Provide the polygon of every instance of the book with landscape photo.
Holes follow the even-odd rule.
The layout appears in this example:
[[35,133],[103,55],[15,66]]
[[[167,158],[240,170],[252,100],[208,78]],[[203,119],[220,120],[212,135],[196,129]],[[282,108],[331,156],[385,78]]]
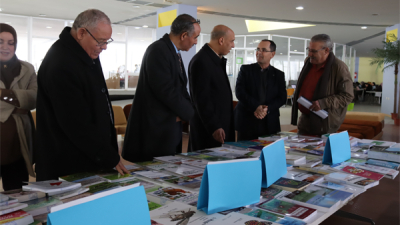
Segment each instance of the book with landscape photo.
[[310,183],[314,183],[323,180],[324,175],[315,173],[303,171],[302,170],[292,169],[294,170],[290,170],[282,177],[299,181],[304,181]]
[[331,181],[337,183],[352,185],[360,188],[365,189],[371,188],[378,185],[379,181],[374,180],[355,175],[339,172],[334,172],[336,173],[331,173],[327,175],[325,175],[324,179],[328,181]]
[[150,192],[146,195],[151,196],[155,196],[161,198],[167,199],[168,200],[181,202],[187,204],[189,204],[197,201],[198,199],[198,194],[194,192],[184,190],[180,188],[170,187],[166,187],[164,188],[160,188],[156,191],[152,192]]
[[289,191],[301,190],[308,186],[310,183],[303,181],[299,181],[282,177],[272,184],[271,187]]
[[291,217],[302,220],[306,222],[317,214],[317,210],[313,208],[303,206],[284,201],[274,198],[275,199],[270,199],[266,201],[256,205],[259,208],[278,214]]
[[261,209],[255,208],[251,207],[253,208],[247,208],[243,209],[240,213],[253,217],[262,219],[280,224],[295,225],[306,225],[306,222],[297,219],[266,211]]

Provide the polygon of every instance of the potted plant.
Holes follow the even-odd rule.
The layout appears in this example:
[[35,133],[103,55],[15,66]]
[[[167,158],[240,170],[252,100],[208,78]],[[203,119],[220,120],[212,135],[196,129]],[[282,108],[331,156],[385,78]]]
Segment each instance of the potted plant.
[[[400,116],[399,112],[400,108],[400,105],[397,98],[398,86],[398,72],[400,60],[400,40],[393,34],[389,36],[387,41],[383,41],[383,48],[375,48],[371,51],[375,54],[375,57],[371,60],[370,65],[374,65],[377,64],[378,68],[383,67],[382,71],[390,67],[394,67],[395,82],[394,83],[395,87],[394,94],[394,103],[392,117],[395,121],[395,125],[399,125],[400,120]],[[388,41],[393,40],[395,41]]]

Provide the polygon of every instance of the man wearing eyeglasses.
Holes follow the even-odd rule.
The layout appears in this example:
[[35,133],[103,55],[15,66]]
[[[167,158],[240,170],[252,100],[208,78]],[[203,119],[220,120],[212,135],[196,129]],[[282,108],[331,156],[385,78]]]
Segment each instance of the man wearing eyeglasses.
[[122,163],[117,144],[113,113],[99,58],[100,53],[107,49],[107,45],[111,42],[112,29],[110,20],[102,11],[91,9],[80,13],[74,21],[73,27],[65,27],[58,39],[51,47],[43,60],[38,72],[37,120],[37,137],[38,147],[35,153],[37,181],[58,180],[58,177],[76,173],[115,168],[120,174],[129,173]]
[[187,51],[195,45],[201,30],[199,25],[200,21],[187,14],[180,14],[173,22],[171,26],[171,32],[149,46],[144,54],[135,96],[129,118],[124,142],[123,153],[124,159],[133,162],[138,162],[151,160],[155,157],[162,156],[174,155],[182,152],[182,121],[189,121],[193,115],[194,112],[187,89],[187,78],[184,66],[182,62],[181,51]]
[[[310,135],[320,135],[328,133],[335,133],[342,124],[346,114],[348,105],[353,99],[353,85],[348,66],[334,55],[332,51],[333,47],[333,43],[329,36],[325,34],[319,34],[312,37],[308,49],[308,56],[305,61],[303,68],[299,76],[294,97],[294,101],[292,109],[292,113],[291,124],[297,125],[299,134]],[[297,103],[297,99],[301,96],[312,102],[311,107],[307,108]],[[328,111],[328,117],[324,119],[312,112],[323,110]],[[302,114],[298,119],[298,108]]]
[[281,131],[279,116],[279,108],[284,105],[287,97],[284,72],[277,69],[270,64],[271,59],[275,56],[276,49],[276,45],[272,40],[263,39],[258,45],[256,51],[257,63],[242,66],[238,75],[236,86],[236,96],[239,101],[235,109],[235,126],[238,133],[237,140],[248,140],[257,139],[258,137],[276,133]]

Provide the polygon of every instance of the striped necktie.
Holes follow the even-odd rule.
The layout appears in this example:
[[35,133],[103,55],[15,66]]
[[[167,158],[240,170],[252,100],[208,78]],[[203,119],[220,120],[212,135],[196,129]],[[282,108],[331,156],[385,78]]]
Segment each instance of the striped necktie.
[[179,63],[181,71],[181,73],[183,73],[182,62],[181,54],[178,52],[177,54],[179,59]]

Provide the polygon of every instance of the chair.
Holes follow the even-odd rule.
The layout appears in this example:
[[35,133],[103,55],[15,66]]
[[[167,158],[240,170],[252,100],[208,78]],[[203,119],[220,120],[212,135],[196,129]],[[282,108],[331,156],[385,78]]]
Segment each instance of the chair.
[[378,97],[378,104],[381,104],[382,92],[375,92],[374,101],[376,97],[377,99]]
[[291,99],[291,103],[293,104],[293,98],[295,89],[294,88],[291,88],[287,89],[287,99],[285,107],[287,105],[288,99]]
[[123,110],[121,106],[114,106],[113,104],[112,109],[113,107],[114,117],[114,122],[117,135],[120,134],[124,135],[126,131],[127,121],[125,117],[124,111]]
[[123,111],[125,115],[126,120],[128,121],[129,115],[131,110],[132,104],[128,104],[124,106]]

